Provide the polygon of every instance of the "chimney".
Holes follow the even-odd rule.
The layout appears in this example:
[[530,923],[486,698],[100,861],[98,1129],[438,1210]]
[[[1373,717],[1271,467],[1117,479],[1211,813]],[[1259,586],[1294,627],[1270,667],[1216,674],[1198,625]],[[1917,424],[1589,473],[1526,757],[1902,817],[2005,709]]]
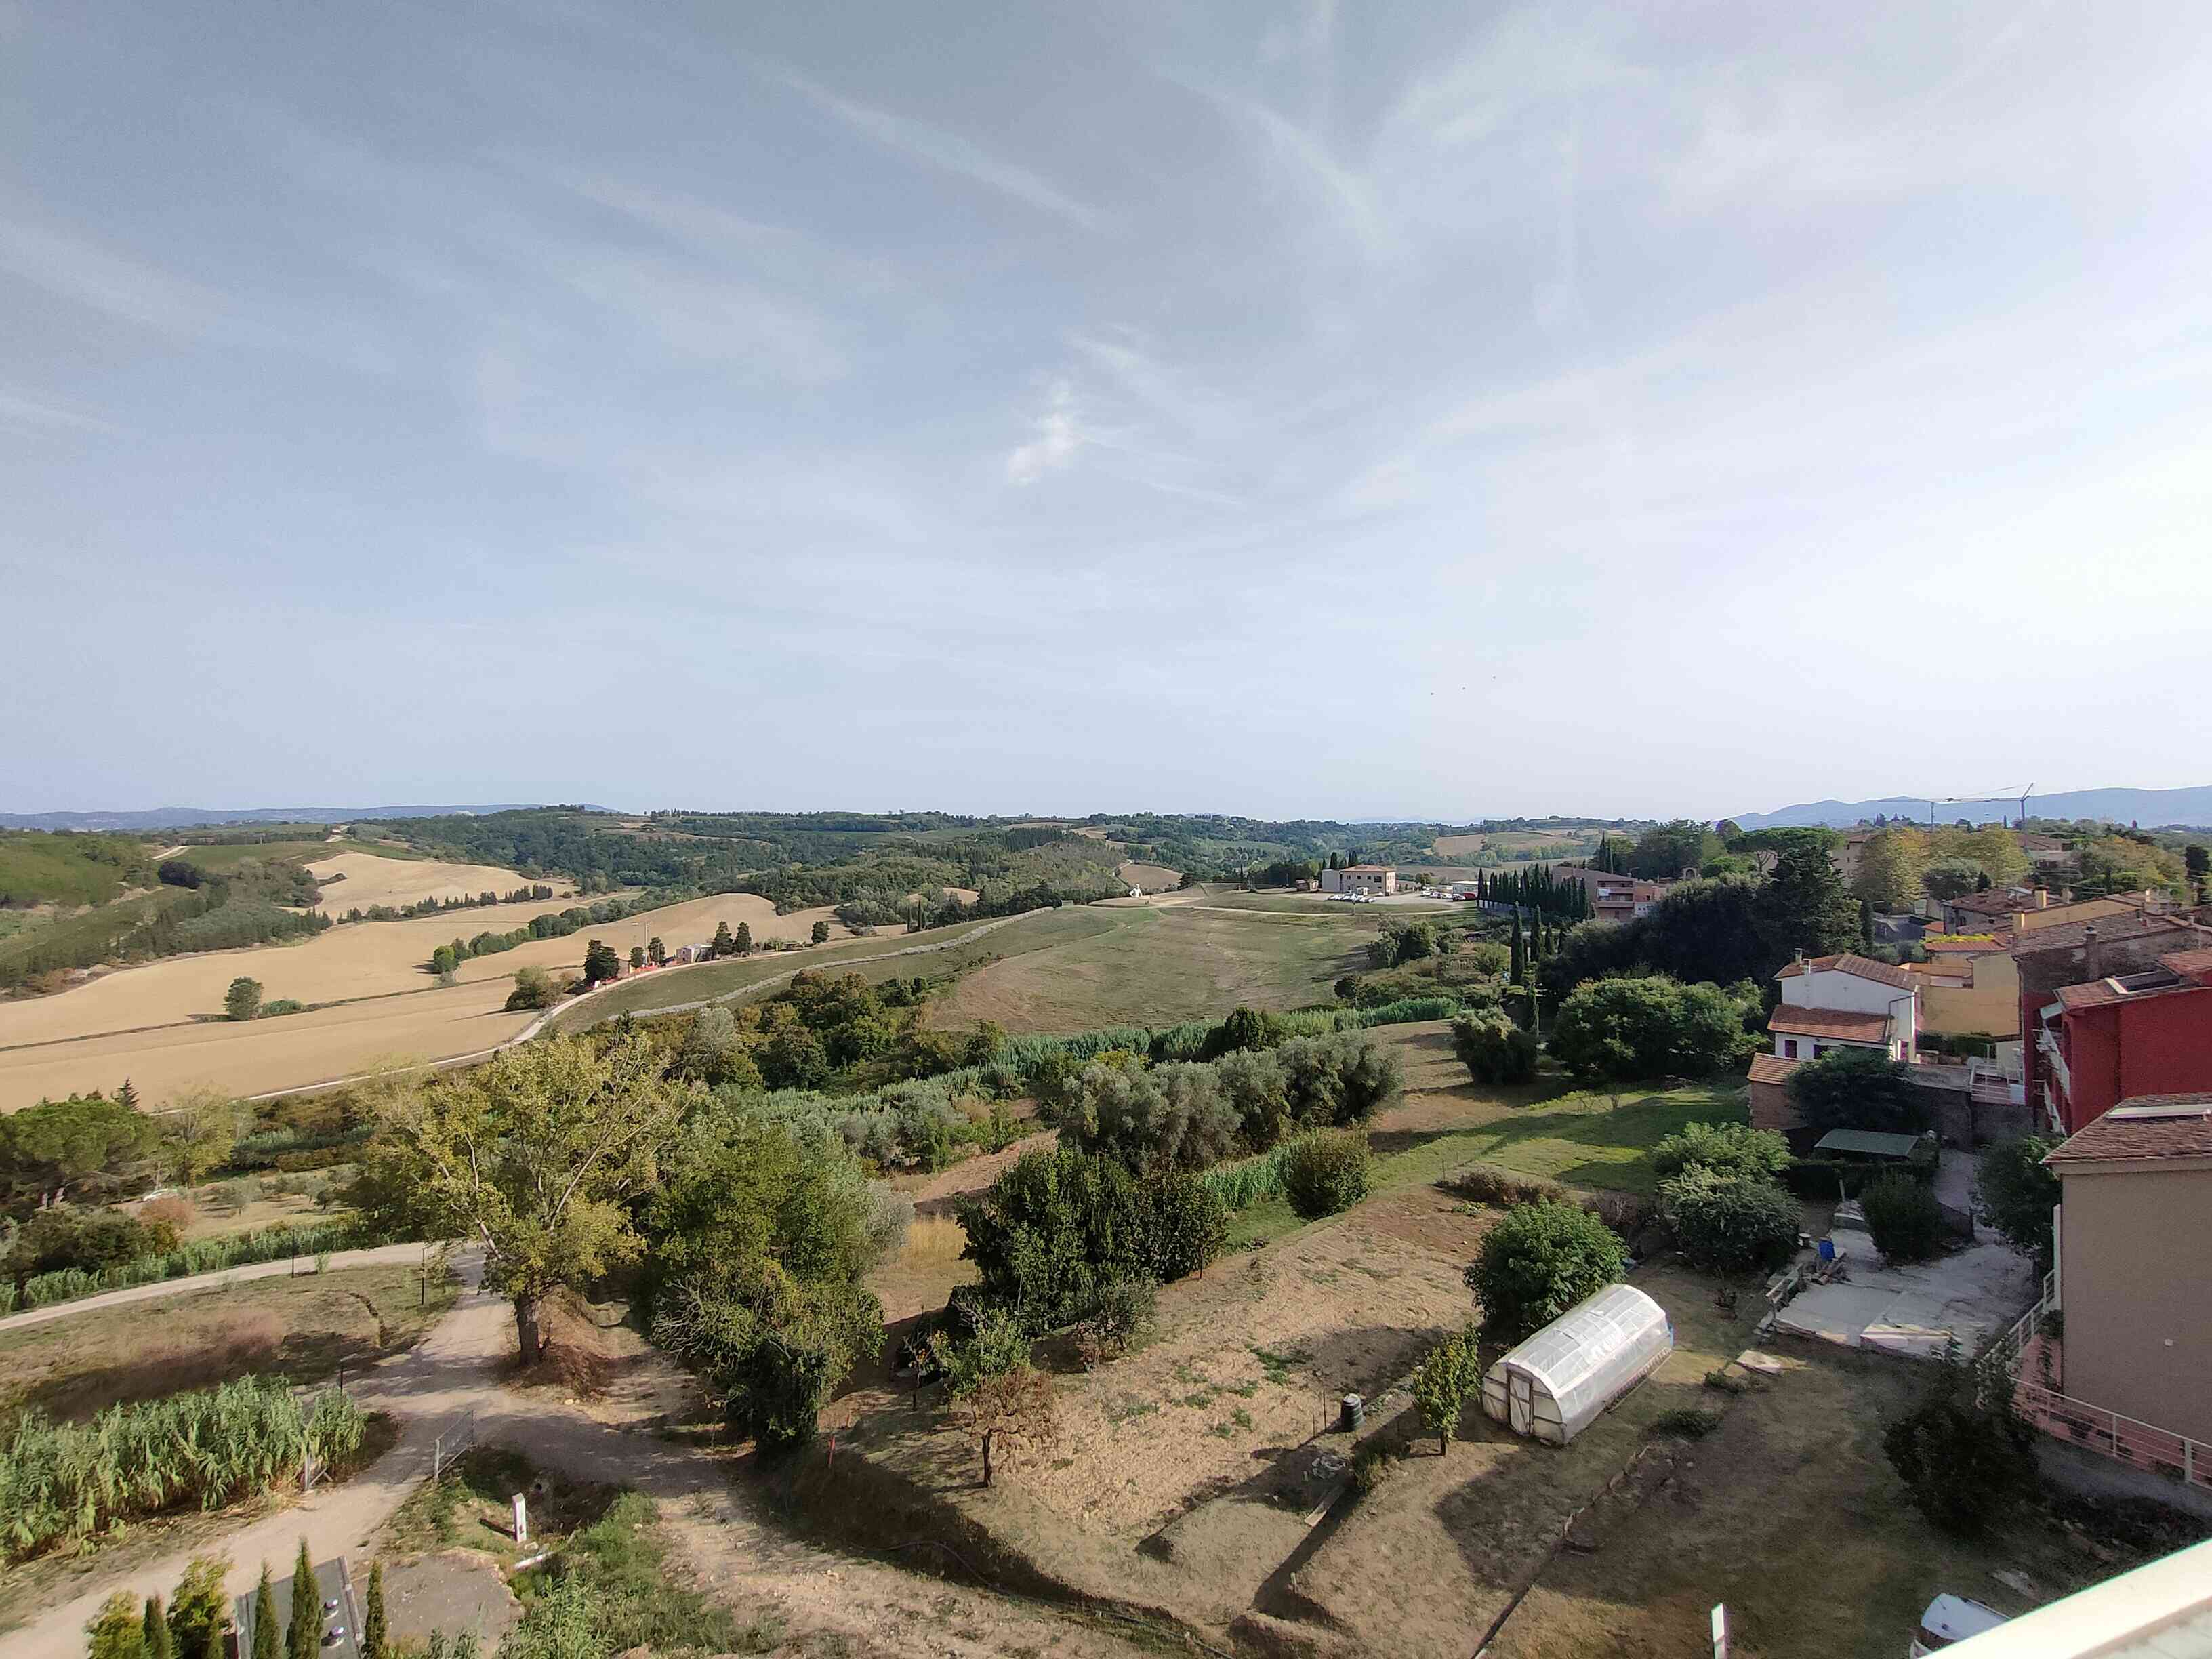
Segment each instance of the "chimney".
[[2094,981],[2103,978],[2101,950],[2097,927],[2093,924],[2084,929],[2084,959],[2087,981]]
[[1795,966],[1799,972],[1803,972],[1805,964],[1805,956],[1802,948],[1799,947],[1794,951],[1794,959]]
[[2050,895],[2046,888],[2038,886],[2034,890],[2034,908],[2039,910],[2048,908],[2050,902]]

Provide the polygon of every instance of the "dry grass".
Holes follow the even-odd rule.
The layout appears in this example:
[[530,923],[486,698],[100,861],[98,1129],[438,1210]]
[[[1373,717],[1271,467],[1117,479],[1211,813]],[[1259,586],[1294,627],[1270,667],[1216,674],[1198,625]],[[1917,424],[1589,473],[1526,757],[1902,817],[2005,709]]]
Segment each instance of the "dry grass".
[[1115,871],[1118,877],[1133,885],[1142,886],[1148,893],[1175,888],[1182,878],[1182,872],[1169,867],[1131,861],[1120,865]]
[[910,1268],[947,1265],[959,1261],[969,1239],[959,1222],[948,1215],[920,1216],[911,1224],[905,1243],[897,1257],[900,1265]]
[[166,1223],[176,1228],[180,1237],[186,1235],[199,1218],[199,1212],[191,1200],[179,1195],[172,1194],[148,1201],[140,1206],[138,1213],[141,1219],[149,1223]]
[[322,908],[333,913],[377,905],[404,906],[428,898],[475,897],[486,890],[501,893],[541,883],[552,888],[557,896],[574,892],[574,883],[564,879],[534,879],[498,866],[394,859],[356,850],[315,860],[305,867],[326,884],[322,893]]
[[0,1349],[0,1414],[34,1407],[62,1419],[82,1420],[112,1404],[156,1398],[254,1373],[278,1372],[301,1382],[326,1381],[341,1359],[354,1366],[410,1346],[454,1300],[452,1284],[432,1284],[423,1304],[415,1269],[395,1265],[259,1279],[165,1301],[156,1318],[139,1305],[88,1312],[14,1334]]

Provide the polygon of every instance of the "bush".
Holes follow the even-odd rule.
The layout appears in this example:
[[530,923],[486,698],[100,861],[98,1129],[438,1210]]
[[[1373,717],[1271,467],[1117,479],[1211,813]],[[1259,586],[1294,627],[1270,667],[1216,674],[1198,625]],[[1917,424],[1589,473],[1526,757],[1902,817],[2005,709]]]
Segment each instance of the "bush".
[[1927,1092],[1911,1080],[1909,1067],[1875,1049],[1841,1047],[1796,1069],[1786,1086],[1790,1099],[1809,1127],[1820,1132],[1844,1128],[1917,1135],[1930,1127],[1934,1117]]
[[1121,1358],[1142,1344],[1154,1327],[1158,1284],[1147,1276],[1115,1273],[1102,1282],[1092,1312],[1074,1328],[1079,1356],[1087,1370]]
[[1453,1021],[1451,1030],[1455,1051],[1475,1083],[1488,1085],[1525,1084],[1535,1075],[1540,1045],[1539,1040],[1495,1008],[1480,1012],[1464,1014]]
[[2015,1249],[2033,1256],[2047,1271],[2053,1255],[2053,1212],[2060,1199],[2060,1180],[2042,1161],[2057,1144],[2034,1135],[1993,1144],[1978,1159],[1974,1200],[1978,1218],[2000,1233]]
[[1798,1201],[1772,1181],[1759,1176],[1720,1174],[1695,1165],[1662,1186],[1662,1207],[1685,1254],[1694,1266],[1716,1273],[1734,1274],[1781,1267],[1796,1251],[1802,1215]]
[[2013,1380],[1996,1354],[1987,1352],[1970,1366],[1954,1343],[1916,1407],[1885,1430],[1883,1448],[1913,1503],[1931,1522],[1947,1532],[1971,1537],[1984,1531],[1991,1520],[2033,1497],[2037,1488],[2033,1431],[2013,1410]]
[[1590,1080],[1628,1081],[1672,1076],[1705,1076],[1741,1063],[1757,1044],[1745,1024],[1759,1008],[1759,993],[1747,985],[1725,990],[1711,983],[1683,984],[1666,975],[1593,981],[1576,988],[1559,1006],[1548,1043],[1553,1055],[1579,1078]]
[[1723,1418],[1719,1411],[1678,1406],[1662,1413],[1653,1422],[1654,1432],[1692,1439],[1703,1438],[1720,1426]]
[[145,1223],[167,1224],[173,1234],[180,1234],[198,1220],[198,1210],[188,1198],[173,1194],[148,1201],[140,1207],[140,1219]]
[[1504,1207],[1539,1202],[1574,1203],[1574,1197],[1562,1183],[1547,1177],[1528,1175],[1494,1164],[1476,1163],[1463,1167],[1439,1182],[1444,1189],[1469,1200]]
[[550,975],[542,967],[526,966],[515,972],[514,988],[504,1005],[507,1011],[542,1010],[554,1006],[559,1000],[559,990]]
[[1929,1260],[1939,1253],[1942,1242],[1943,1224],[1941,1205],[1931,1188],[1905,1174],[1891,1172],[1869,1184],[1858,1199],[1875,1247],[1887,1260],[1908,1262]]
[[1309,1133],[1287,1144],[1281,1169],[1283,1188],[1295,1212],[1308,1221],[1341,1212],[1363,1200],[1370,1189],[1372,1170],[1370,1150],[1364,1133],[1348,1130],[1321,1130]]
[[1787,1143],[1781,1134],[1740,1125],[1715,1125],[1692,1121],[1678,1133],[1662,1139],[1653,1149],[1650,1160],[1656,1173],[1662,1178],[1674,1176],[1693,1164],[1722,1175],[1742,1175],[1770,1179],[1789,1167],[1792,1158]]
[[1467,1403],[1480,1392],[1481,1382],[1478,1328],[1471,1324],[1462,1334],[1447,1338],[1428,1353],[1413,1374],[1408,1386],[1429,1431],[1438,1434],[1440,1455],[1446,1455]]
[[1475,1260],[1466,1271],[1466,1280],[1482,1305],[1487,1324],[1505,1340],[1516,1340],[1548,1323],[1618,1278],[1625,1259],[1621,1241],[1599,1220],[1575,1205],[1548,1200],[1516,1206],[1483,1237]]

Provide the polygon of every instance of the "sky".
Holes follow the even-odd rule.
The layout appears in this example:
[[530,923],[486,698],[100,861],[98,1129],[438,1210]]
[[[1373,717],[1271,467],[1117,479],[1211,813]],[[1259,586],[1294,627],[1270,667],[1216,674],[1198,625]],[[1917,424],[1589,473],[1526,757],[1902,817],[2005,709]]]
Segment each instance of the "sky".
[[521,3],[0,4],[0,811],[583,799],[617,805],[1451,818],[1546,812],[1711,817],[1814,799],[2212,782],[2212,18],[2177,4],[1255,5],[1100,0],[1079,7]]

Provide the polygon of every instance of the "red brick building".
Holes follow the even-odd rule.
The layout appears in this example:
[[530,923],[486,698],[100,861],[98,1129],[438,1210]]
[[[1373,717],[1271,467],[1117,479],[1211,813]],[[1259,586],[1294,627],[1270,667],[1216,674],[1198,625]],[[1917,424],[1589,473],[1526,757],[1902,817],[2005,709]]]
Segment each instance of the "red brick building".
[[2069,1134],[2078,1133],[2128,1097],[2212,1090],[2212,947],[2162,953],[2152,967],[2058,987],[2053,1001],[2039,1010],[2034,1027],[2048,1115]]

